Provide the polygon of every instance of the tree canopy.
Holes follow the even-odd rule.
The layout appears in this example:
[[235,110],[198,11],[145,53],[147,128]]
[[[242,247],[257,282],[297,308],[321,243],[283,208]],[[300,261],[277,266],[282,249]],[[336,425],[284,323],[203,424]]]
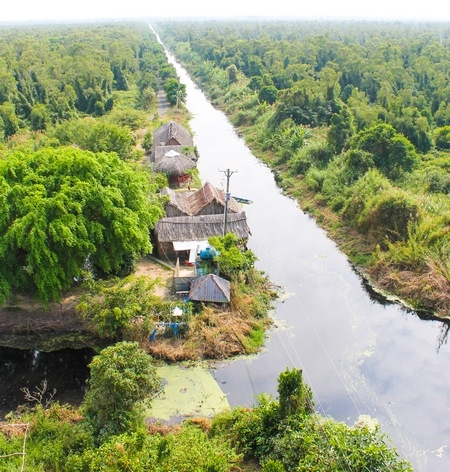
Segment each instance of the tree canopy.
[[90,370],[89,388],[84,401],[83,408],[87,420],[91,425],[97,438],[101,440],[106,437],[136,430],[143,422],[142,402],[156,393],[161,385],[161,380],[157,377],[155,368],[152,364],[152,358],[141,349],[137,342],[129,342],[125,341],[105,348],[99,355],[95,356],[89,366]]
[[94,153],[73,148],[45,148],[36,152],[26,151],[15,151],[0,161],[1,208],[0,227],[0,272],[2,281],[0,295],[1,303],[5,301],[12,290],[26,291],[45,301],[57,300],[63,291],[72,285],[74,278],[79,278],[85,269],[98,270],[106,274],[115,274],[128,257],[136,257],[151,251],[149,231],[162,214],[162,206],[155,196],[156,186],[148,173],[133,168],[119,159],[116,154]]

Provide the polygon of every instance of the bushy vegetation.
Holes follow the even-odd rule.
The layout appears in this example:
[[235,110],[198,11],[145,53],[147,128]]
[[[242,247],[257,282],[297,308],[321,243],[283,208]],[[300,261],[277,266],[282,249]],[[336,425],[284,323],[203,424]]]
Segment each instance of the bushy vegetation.
[[45,301],[58,300],[63,291],[71,287],[75,278],[81,278],[83,272],[90,269],[102,274],[117,274],[129,258],[133,259],[151,251],[149,230],[163,214],[162,206],[156,196],[157,181],[147,173],[133,168],[119,159],[116,154],[94,153],[72,148],[43,148],[35,152],[27,151],[15,151],[0,160],[0,177],[2,184],[0,235],[1,286],[0,300],[3,304],[12,292],[28,292]]
[[[382,288],[394,292],[412,305],[444,317],[450,315],[450,304],[446,294],[450,292],[449,239],[443,224],[449,213],[450,170],[449,139],[450,112],[449,99],[450,82],[445,68],[450,62],[448,27],[443,24],[360,23],[280,21],[258,22],[164,22],[157,25],[160,36],[206,91],[214,103],[223,109],[245,137],[253,152],[275,169],[278,183],[332,232],[353,261]],[[227,72],[233,64],[233,80],[227,80]],[[434,227],[433,237],[428,238],[425,228]]]
[[395,449],[387,444],[387,439],[374,424],[360,422],[352,427],[314,413],[311,391],[303,382],[301,370],[288,368],[278,379],[278,400],[262,394],[258,399],[258,405],[252,408],[239,407],[216,415],[212,421],[205,419],[186,420],[180,425],[169,427],[144,424],[139,406],[143,400],[149,401],[160,385],[152,366],[152,360],[133,343],[120,343],[106,349],[92,360],[88,394],[80,411],[55,403],[46,408],[41,405],[11,415],[8,423],[0,426],[0,471],[29,470],[52,472],[127,471],[215,471],[219,472],[261,470],[267,472],[309,471],[374,470],[389,472],[411,471],[409,464],[397,456]]

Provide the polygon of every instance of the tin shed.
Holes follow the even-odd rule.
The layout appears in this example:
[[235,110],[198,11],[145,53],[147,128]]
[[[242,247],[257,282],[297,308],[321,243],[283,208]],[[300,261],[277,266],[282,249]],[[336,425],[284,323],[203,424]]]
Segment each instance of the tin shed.
[[192,280],[189,295],[189,299],[193,301],[198,301],[218,303],[230,303],[230,282],[214,274],[208,274],[208,275]]

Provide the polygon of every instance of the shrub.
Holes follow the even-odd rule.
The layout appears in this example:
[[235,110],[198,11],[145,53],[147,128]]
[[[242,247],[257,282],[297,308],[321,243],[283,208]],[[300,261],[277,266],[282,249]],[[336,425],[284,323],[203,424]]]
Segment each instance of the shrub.
[[91,371],[88,383],[89,387],[83,405],[83,409],[87,422],[93,429],[95,435],[101,442],[109,436],[135,431],[142,426],[143,416],[142,402],[158,391],[161,383],[152,364],[152,358],[139,348],[138,343],[125,341],[106,348],[98,355],[94,357],[89,366]]
[[438,148],[443,149],[450,149],[450,126],[443,126],[445,127],[438,128],[436,131],[435,143]]

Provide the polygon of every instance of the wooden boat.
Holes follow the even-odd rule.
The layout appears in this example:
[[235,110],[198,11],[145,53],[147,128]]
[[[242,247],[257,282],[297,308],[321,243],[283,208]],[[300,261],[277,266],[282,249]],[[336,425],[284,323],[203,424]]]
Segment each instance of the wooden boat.
[[238,202],[244,204],[250,204],[254,202],[252,200],[240,197],[233,196],[232,198]]

